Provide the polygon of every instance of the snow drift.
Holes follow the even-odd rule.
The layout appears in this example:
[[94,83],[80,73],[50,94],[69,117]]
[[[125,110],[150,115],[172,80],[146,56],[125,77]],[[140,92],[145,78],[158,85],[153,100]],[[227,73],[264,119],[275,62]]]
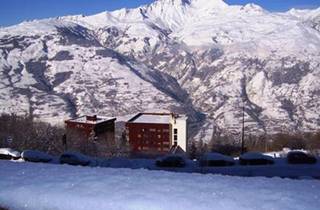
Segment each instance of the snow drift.
[[147,210],[154,209],[158,210],[177,209],[209,210],[222,209],[229,210],[240,209],[250,210],[257,209],[261,210],[274,209],[299,209],[318,210],[320,203],[320,183],[316,180],[292,180],[276,178],[246,178],[211,175],[190,174],[140,170],[77,167],[46,164],[20,163],[5,161],[0,161],[0,204],[8,207],[13,210],[39,210],[43,209],[70,210],[104,209],[115,210]]

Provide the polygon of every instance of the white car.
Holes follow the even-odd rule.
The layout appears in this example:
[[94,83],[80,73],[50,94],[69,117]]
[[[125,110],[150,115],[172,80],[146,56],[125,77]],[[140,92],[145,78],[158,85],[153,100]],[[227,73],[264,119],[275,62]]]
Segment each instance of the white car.
[[8,160],[13,159],[15,160],[20,158],[21,156],[20,152],[14,150],[10,148],[0,148],[0,159],[6,159]]

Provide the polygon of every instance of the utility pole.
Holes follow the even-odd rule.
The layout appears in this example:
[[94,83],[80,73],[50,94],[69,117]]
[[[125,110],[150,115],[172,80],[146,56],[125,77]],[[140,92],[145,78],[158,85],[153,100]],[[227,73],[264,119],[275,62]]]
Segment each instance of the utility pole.
[[241,154],[245,153],[244,152],[244,141],[245,129],[244,125],[245,119],[245,106],[244,101],[243,99],[242,114],[242,127],[241,142]]

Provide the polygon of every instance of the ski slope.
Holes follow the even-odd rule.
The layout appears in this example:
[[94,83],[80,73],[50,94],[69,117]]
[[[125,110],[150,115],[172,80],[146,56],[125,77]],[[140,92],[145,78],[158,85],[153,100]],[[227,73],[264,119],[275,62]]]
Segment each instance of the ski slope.
[[303,209],[314,210],[319,209],[320,203],[320,182],[316,180],[295,180],[275,178],[250,178],[180,173],[143,170],[78,167],[63,165],[0,161],[0,206],[5,206],[13,210],[100,210],[104,209],[113,210],[183,210],[187,209],[192,210],[209,210],[260,209],[284,209],[299,210]]

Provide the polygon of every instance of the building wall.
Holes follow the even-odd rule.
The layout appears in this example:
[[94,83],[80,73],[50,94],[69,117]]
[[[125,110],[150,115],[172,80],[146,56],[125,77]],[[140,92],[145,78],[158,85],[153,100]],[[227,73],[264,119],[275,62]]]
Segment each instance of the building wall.
[[[187,120],[184,118],[172,118],[171,121],[171,138],[174,145],[175,139],[175,135],[177,135],[177,145],[178,145],[185,151],[187,151]],[[175,129],[177,130],[177,134],[175,134]]]
[[89,137],[90,134],[94,128],[94,125],[92,124],[79,123],[75,122],[66,121],[66,126],[67,132],[72,131],[72,133],[77,132],[82,135],[86,137],[86,138]]
[[127,135],[133,153],[157,154],[157,153],[161,154],[165,154],[169,151],[171,147],[170,136],[170,131],[169,124],[156,124],[136,123],[132,123],[128,122],[126,125]]

